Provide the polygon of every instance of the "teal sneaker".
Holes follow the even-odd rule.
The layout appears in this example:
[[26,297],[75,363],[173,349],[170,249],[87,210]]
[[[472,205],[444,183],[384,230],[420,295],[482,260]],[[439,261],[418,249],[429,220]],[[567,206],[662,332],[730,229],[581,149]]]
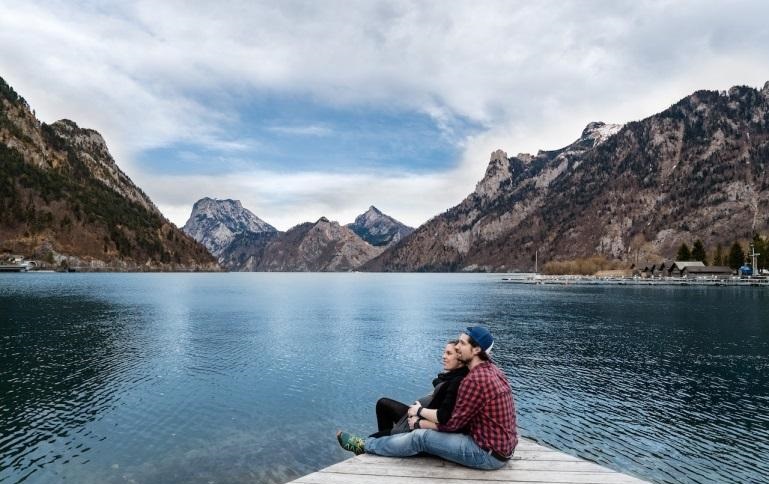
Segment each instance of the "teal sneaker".
[[360,455],[365,453],[364,443],[364,439],[358,436],[353,435],[342,431],[338,431],[336,435],[339,443],[342,448],[348,451],[352,452],[356,455]]

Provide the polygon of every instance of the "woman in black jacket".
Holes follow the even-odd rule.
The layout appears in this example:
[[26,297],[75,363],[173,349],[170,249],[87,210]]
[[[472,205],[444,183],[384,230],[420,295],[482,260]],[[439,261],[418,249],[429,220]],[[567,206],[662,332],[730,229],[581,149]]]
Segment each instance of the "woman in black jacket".
[[[464,363],[459,360],[455,347],[458,341],[454,340],[448,342],[444,350],[442,359],[444,372],[438,374],[432,383],[434,388],[431,394],[419,400],[420,404],[427,409],[435,409],[435,423],[444,423],[449,420],[456,402],[457,391],[462,380],[467,374],[468,370]],[[410,431],[407,414],[409,406],[400,402],[387,398],[382,398],[377,401],[376,408],[378,431],[371,437],[380,437]]]

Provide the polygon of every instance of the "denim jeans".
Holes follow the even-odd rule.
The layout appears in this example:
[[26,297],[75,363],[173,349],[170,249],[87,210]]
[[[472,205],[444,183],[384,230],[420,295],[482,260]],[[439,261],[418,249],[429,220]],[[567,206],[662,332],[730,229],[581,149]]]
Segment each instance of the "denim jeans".
[[397,457],[412,456],[422,452],[440,457],[467,467],[486,470],[494,470],[505,466],[506,462],[493,457],[490,451],[480,448],[469,435],[456,433],[440,432],[428,429],[418,429],[411,432],[378,438],[369,438],[365,440],[365,452],[383,456]]

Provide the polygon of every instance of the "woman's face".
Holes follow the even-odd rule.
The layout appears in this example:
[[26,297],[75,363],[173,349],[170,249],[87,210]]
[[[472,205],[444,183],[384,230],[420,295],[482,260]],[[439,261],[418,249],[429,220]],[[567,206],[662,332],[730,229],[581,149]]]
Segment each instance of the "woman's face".
[[465,364],[459,360],[455,345],[451,344],[447,344],[444,350],[442,359],[443,363],[443,367],[445,371],[450,371],[461,367]]

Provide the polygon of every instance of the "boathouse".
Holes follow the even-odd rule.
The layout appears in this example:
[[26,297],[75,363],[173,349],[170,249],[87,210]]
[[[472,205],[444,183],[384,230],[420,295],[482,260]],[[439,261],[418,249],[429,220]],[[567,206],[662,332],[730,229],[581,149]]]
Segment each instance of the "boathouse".
[[705,267],[705,264],[701,261],[674,261],[669,268],[666,274],[670,277],[682,277],[684,269],[690,267]]
[[634,276],[639,276],[644,278],[648,278],[653,276],[655,266],[659,263],[655,262],[645,261],[632,264],[631,267]]
[[694,278],[723,279],[729,279],[734,274],[731,268],[723,266],[702,266],[688,266],[683,268],[682,273],[683,277]]
[[665,277],[669,276],[669,271],[672,266],[674,261],[667,260],[657,264],[653,268],[652,275],[656,277]]

